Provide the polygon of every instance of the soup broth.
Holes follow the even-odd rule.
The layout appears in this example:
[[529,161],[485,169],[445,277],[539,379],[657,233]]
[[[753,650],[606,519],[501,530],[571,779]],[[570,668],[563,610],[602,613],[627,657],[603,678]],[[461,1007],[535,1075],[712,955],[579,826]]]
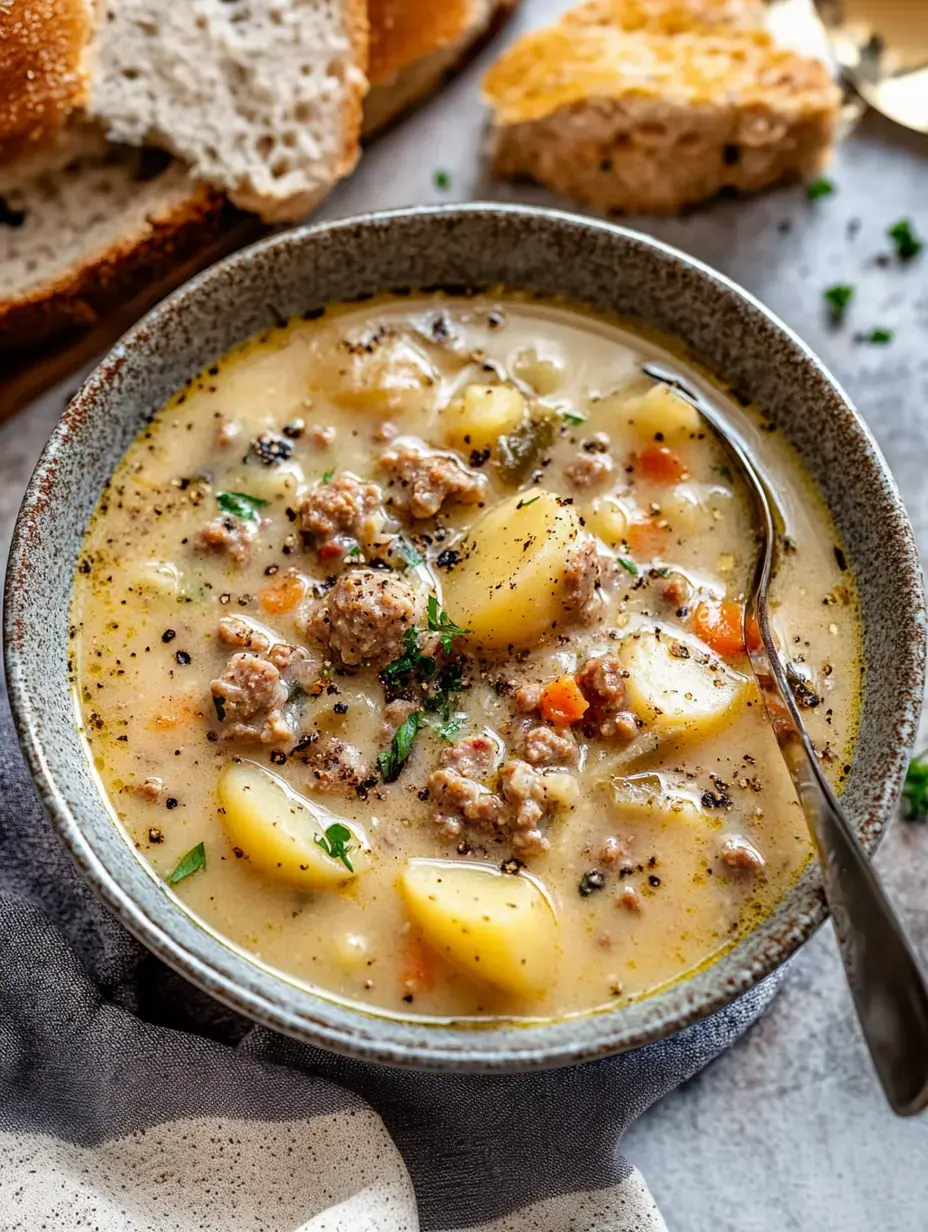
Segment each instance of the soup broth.
[[[772,910],[811,855],[806,827],[748,668],[741,609],[756,550],[748,500],[691,406],[641,373],[641,362],[667,353],[622,325],[563,305],[503,294],[470,297],[410,296],[335,308],[247,341],[192,380],[150,422],[117,469],[92,520],[74,587],[73,664],[79,722],[107,801],[132,843],[189,911],[258,960],[329,995],[407,1018],[555,1017],[628,1002],[706,965]],[[772,425],[690,369],[691,383],[731,411],[775,487],[788,519],[772,621],[825,772],[840,786],[855,731],[860,675],[857,613],[851,578],[829,516],[791,449]]]

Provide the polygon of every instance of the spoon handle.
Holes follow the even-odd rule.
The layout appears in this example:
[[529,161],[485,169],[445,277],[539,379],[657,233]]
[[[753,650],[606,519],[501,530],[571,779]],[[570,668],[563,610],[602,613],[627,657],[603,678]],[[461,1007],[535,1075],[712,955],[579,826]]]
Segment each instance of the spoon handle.
[[821,769],[803,726],[795,720],[795,705],[781,661],[763,649],[751,652],[752,663],[771,722],[817,849],[825,891],[849,985],[866,1042],[888,1101],[898,1115],[913,1116],[928,1106],[928,986],[902,926]]

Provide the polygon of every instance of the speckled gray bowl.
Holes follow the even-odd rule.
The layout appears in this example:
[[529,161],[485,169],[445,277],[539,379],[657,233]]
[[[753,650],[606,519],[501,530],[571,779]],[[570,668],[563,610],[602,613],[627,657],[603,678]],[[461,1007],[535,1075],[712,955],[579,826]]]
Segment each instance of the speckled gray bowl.
[[82,871],[128,928],[166,962],[228,1005],[284,1033],[365,1059],[420,1067],[496,1071],[568,1064],[628,1049],[678,1031],[730,1002],[783,962],[826,916],[817,868],[811,867],[768,919],[713,966],[655,996],[626,1008],[561,1023],[472,1029],[399,1022],[340,1005],[256,965],[215,937],[182,909],[123,837],[104,808],[75,729],[68,679],[68,621],[71,584],[85,528],[109,475],[146,420],[189,376],[240,340],[283,317],[336,301],[400,288],[500,284],[558,294],[634,318],[681,341],[713,371],[761,405],[795,444],[833,511],[858,583],[863,615],[866,672],[861,733],[843,800],[867,849],[874,849],[897,799],[919,714],[925,660],[925,615],[916,548],[898,493],[877,448],[844,393],[807,348],[750,296],[705,266],[649,238],[618,227],[555,212],[478,204],[462,208],[408,210],[324,225],[273,237],[220,263],[177,291],[134,328],[98,367],[69,407],[37,466],[16,527],[6,588],[5,649],[11,699],[19,735],[41,799]]

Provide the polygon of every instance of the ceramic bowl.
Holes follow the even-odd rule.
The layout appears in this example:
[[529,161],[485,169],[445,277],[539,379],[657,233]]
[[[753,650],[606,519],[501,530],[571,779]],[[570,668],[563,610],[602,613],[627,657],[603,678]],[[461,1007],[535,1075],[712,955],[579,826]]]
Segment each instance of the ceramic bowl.
[[367,1060],[435,1069],[502,1071],[569,1064],[636,1047],[677,1031],[727,1005],[783,963],[826,917],[819,873],[813,864],[767,919],[710,967],[630,1006],[566,1021],[479,1029],[407,1023],[339,1004],[251,961],[197,922],[137,855],[106,811],[77,733],[68,674],[68,632],[71,583],[87,522],[113,469],[146,420],[189,376],[242,339],[283,318],[326,304],[404,288],[461,288],[499,284],[559,295],[635,319],[678,342],[715,374],[761,406],[794,444],[832,511],[860,591],[865,663],[862,724],[843,800],[864,845],[873,850],[896,803],[919,714],[925,659],[925,614],[916,549],[899,494],[877,447],[841,388],[810,351],[757,301],[710,268],[648,237],[615,226],[556,212],[491,204],[377,214],[279,234],[223,261],[181,288],[146,316],[107,356],[71,403],[38,464],[22,505],[9,561],[5,618],[6,661],[12,705],[21,741],[42,802],[81,870],[130,931],[164,961],[235,1010],[294,1037]]

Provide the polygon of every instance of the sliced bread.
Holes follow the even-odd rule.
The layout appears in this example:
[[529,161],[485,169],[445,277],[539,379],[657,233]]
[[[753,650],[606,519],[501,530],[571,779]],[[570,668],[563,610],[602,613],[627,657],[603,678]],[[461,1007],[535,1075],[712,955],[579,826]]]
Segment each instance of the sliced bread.
[[444,76],[453,70],[486,34],[512,10],[519,0],[442,0],[441,4],[426,0],[369,0],[370,50],[368,73],[371,87],[364,106],[364,133],[370,135],[437,88]]
[[673,35],[682,33],[715,32],[764,27],[764,0],[589,0],[564,14],[564,25],[605,25],[630,32],[642,30],[657,34]]
[[228,194],[233,202],[271,222],[295,220],[305,215],[358,160],[362,99],[366,89],[367,21],[364,0],[180,0],[176,3],[154,4],[149,0],[106,0],[95,45],[89,109],[113,142],[163,147],[187,163],[195,177]]
[[91,37],[94,21],[93,0],[4,0],[0,5],[0,166],[42,143],[59,130],[74,110],[86,102],[88,90],[87,47]]
[[[615,11],[651,9],[652,22],[660,3],[600,3],[582,7],[600,14],[596,21],[578,19],[577,11],[550,28],[526,34],[505,53],[484,78],[484,94],[493,109],[492,162],[497,175],[528,178],[604,211],[669,213],[716,195],[723,188],[746,192],[817,172],[827,160],[833,140],[841,94],[822,64],[778,48],[767,34],[755,28],[708,30],[697,14],[694,31],[656,32],[649,22],[626,29],[616,22]],[[692,0],[685,7],[693,13],[710,7]],[[663,9],[681,8],[679,0]],[[611,22],[601,18],[611,8]]]
[[144,286],[156,284],[192,255],[201,253],[216,234],[230,233],[241,218],[220,193],[191,179],[183,166],[162,152],[113,147],[92,129],[74,130],[52,150],[0,170],[0,350],[37,346],[73,329],[90,327]]

